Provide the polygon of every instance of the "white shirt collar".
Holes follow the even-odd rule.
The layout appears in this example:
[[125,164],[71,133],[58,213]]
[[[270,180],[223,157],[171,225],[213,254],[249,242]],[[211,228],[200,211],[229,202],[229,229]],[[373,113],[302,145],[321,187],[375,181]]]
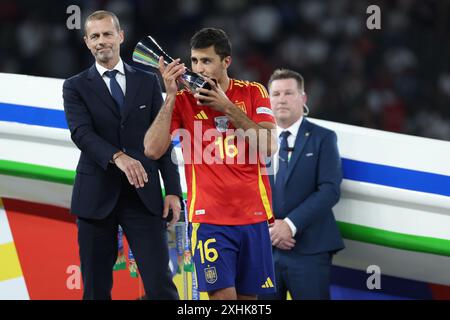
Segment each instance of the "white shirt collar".
[[289,131],[292,137],[296,137],[297,134],[303,119],[303,116],[300,117],[300,118],[289,127],[285,129],[277,125],[277,132],[278,136],[284,131]]
[[[117,70],[120,74],[125,75],[124,68],[124,64],[120,57],[119,60],[115,67],[111,70]],[[102,66],[96,61],[95,65],[97,70],[102,77],[106,71],[108,71],[110,70]]]

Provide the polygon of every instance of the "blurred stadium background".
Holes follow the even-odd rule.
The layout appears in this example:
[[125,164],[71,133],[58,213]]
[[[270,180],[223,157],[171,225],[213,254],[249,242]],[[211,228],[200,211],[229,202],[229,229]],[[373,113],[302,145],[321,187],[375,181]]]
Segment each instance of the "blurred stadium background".
[[[202,0],[149,1],[139,0],[66,0],[60,1],[0,0],[0,72],[15,73],[61,78],[66,78],[88,67],[94,61],[82,40],[82,30],[70,30],[66,27],[67,7],[72,4],[80,6],[83,23],[87,15],[97,9],[108,9],[117,14],[125,31],[125,42],[122,47],[122,58],[130,63],[132,50],[139,39],[146,35],[152,35],[170,55],[189,61],[189,39],[194,32],[204,26],[223,27],[230,35],[233,45],[233,60],[231,71],[233,77],[266,83],[274,68],[283,67],[294,68],[305,77],[312,117],[337,122],[445,140],[450,140],[450,71],[449,54],[450,6],[448,1],[398,0],[384,1],[348,0],[331,1],[313,0],[242,1],[238,0],[206,1]],[[366,29],[367,7],[376,3],[381,9],[381,30]]]

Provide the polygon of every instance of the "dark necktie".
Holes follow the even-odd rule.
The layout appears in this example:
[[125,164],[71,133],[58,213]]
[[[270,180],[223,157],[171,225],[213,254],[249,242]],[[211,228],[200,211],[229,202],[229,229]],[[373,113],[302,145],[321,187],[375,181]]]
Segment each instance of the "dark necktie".
[[123,107],[124,103],[124,94],[119,84],[116,79],[116,76],[118,72],[118,70],[114,70],[110,71],[106,71],[104,74],[109,78],[110,78],[110,84],[111,94],[113,98],[119,107],[120,111]]
[[[280,144],[278,156],[279,160],[278,170],[276,174],[275,180],[275,184],[273,201],[274,213],[277,218],[281,218],[285,216],[284,209],[284,184],[286,177],[288,166],[288,145],[287,140],[290,133],[289,131],[283,131],[280,135],[281,139]],[[282,215],[282,217],[279,216]]]

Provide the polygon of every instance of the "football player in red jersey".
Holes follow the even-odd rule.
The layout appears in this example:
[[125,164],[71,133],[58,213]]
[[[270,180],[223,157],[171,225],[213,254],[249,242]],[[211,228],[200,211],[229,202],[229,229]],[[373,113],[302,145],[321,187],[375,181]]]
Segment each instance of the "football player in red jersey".
[[[186,67],[177,59],[166,66],[160,57],[160,69],[166,89],[166,98],[156,119],[146,134],[144,142],[146,156],[156,160],[167,150],[172,136],[178,132],[182,137],[183,154],[185,163],[185,172],[188,188],[188,206],[191,229],[192,247],[200,291],[207,291],[210,299],[255,299],[258,294],[270,293],[275,290],[271,243],[267,224],[274,220],[271,205],[271,189],[264,162],[260,157],[252,157],[252,151],[269,157],[277,151],[277,141],[273,132],[276,128],[267,90],[260,83],[230,79],[227,70],[231,63],[231,44],[224,30],[213,28],[203,28],[191,38],[191,65],[193,71],[205,77],[212,89],[178,90],[178,82]],[[253,134],[254,139],[248,138],[247,133]]]

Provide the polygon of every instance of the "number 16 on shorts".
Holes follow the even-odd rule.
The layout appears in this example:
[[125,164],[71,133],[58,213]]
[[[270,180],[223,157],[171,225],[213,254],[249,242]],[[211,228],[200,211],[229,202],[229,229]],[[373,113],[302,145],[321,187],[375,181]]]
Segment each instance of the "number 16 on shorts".
[[199,251],[200,259],[201,263],[204,264],[206,259],[207,262],[213,263],[218,259],[219,255],[217,250],[210,245],[216,243],[216,239],[215,238],[210,238],[204,242],[201,240],[199,240],[197,245],[195,249]]

